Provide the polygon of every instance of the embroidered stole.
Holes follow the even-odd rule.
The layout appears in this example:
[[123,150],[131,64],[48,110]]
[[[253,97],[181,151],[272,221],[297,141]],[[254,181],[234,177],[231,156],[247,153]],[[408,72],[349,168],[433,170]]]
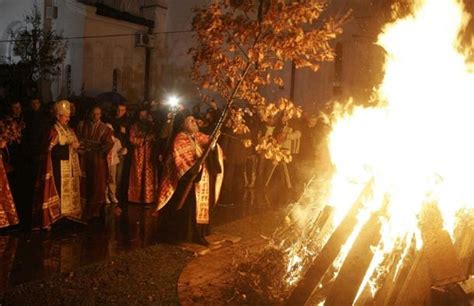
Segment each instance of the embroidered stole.
[[[209,224],[210,198],[210,175],[205,163],[203,166],[200,182],[195,183],[196,207],[196,224]],[[215,185],[215,199],[216,203],[219,196],[223,179],[223,154],[221,149],[218,145],[216,148],[218,150],[219,160],[221,166],[222,172],[217,175]],[[196,152],[197,157],[199,158],[203,155],[203,150],[200,146],[195,140],[194,137],[190,136],[192,142],[195,146]]]
[[[60,160],[61,186],[57,186],[61,191],[61,212],[64,217],[81,220],[82,212],[80,194],[80,179],[81,171],[77,152],[69,149],[69,160]],[[58,140],[60,145],[70,144],[74,141],[78,141],[73,131],[68,127],[64,127],[57,123],[56,122],[55,128],[59,136]]]
[[[201,178],[199,182],[195,183],[196,209],[196,224],[209,224],[209,198],[210,180],[208,170],[204,164],[202,170]],[[195,148],[195,152],[198,160],[202,156],[203,150],[196,140],[194,136],[188,135],[191,141]]]

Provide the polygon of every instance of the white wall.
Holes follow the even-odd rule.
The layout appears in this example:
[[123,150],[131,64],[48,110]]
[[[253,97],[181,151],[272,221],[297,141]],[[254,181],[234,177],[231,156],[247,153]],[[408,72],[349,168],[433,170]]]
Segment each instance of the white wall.
[[[119,69],[121,76],[118,86],[118,90],[129,102],[136,103],[142,102],[143,99],[145,75],[145,49],[140,47],[135,47],[135,34],[138,32],[147,32],[146,27],[102,16],[96,16],[94,7],[88,7],[87,12],[84,35],[88,37],[97,37],[84,40],[83,65],[83,78],[85,94],[91,96],[95,96],[100,93],[112,91],[113,77],[112,78],[114,69]],[[109,37],[104,36],[123,34],[123,36]]]
[[[154,47],[150,51],[150,77],[149,84],[150,86],[149,99],[151,101],[160,99],[162,88],[163,88],[162,83],[165,76],[164,71],[166,56],[166,42],[167,36],[163,34],[156,34],[154,37]],[[168,1],[166,0],[148,0],[143,2],[147,8],[143,9],[143,16],[148,19],[154,21],[154,33],[162,33],[167,31],[168,9],[168,2],[175,2],[175,0]]]
[[[176,34],[169,34],[160,38],[166,40],[166,45],[164,70],[161,87],[161,94],[165,96],[171,93],[180,95],[184,101],[188,101],[189,105],[198,102],[198,91],[196,87],[189,77],[192,63],[192,59],[187,53],[190,48],[194,45],[194,42],[192,33],[178,33]],[[166,25],[167,31],[185,31],[192,29],[193,8],[208,4],[212,0],[173,0],[168,2],[167,24]]]
[[[83,81],[83,61],[84,39],[72,39],[68,41],[68,50],[66,58],[62,66],[61,73],[53,84],[52,90],[54,99],[65,95],[66,77],[66,69],[67,65],[71,65],[72,79],[71,90],[71,94],[80,95]],[[84,35],[86,7],[75,0],[60,0],[58,3],[58,18],[53,20],[53,28],[67,38],[76,37],[83,37]]]

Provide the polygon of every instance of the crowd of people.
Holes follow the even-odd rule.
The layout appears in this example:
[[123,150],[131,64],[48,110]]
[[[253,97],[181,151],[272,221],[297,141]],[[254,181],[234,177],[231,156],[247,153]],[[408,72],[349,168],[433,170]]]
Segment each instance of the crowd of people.
[[[221,205],[237,205],[244,188],[263,188],[275,183],[297,191],[309,177],[309,172],[316,159],[316,148],[322,131],[316,116],[305,116],[301,119],[286,122],[278,119],[263,123],[256,115],[247,119],[251,131],[246,135],[238,135],[225,125],[218,143],[210,148],[210,136],[222,112],[215,102],[210,103],[206,112],[201,111],[202,103],[189,110],[172,108],[165,104],[139,108],[132,112],[126,103],[113,104],[112,109],[104,109],[99,105],[92,105],[82,117],[76,111],[76,105],[66,99],[44,106],[39,98],[33,97],[25,104],[18,100],[11,100],[0,123],[0,145],[2,150],[0,165],[0,228],[14,226],[24,229],[51,229],[57,220],[66,219],[85,224],[102,216],[107,205],[126,205],[133,202],[151,207],[160,221],[160,239],[166,241],[190,241],[206,245],[210,213],[218,201]],[[292,162],[277,164],[254,150],[259,137],[275,136],[283,149],[293,156]],[[252,146],[244,145],[250,138]],[[201,163],[203,153],[208,157]]]

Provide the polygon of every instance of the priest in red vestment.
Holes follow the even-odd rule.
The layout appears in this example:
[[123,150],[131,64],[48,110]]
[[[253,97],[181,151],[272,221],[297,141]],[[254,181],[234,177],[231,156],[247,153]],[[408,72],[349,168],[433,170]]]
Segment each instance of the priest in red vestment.
[[78,153],[79,145],[79,141],[74,131],[70,128],[68,124],[70,117],[70,103],[66,99],[55,103],[54,108],[56,116],[56,121],[49,131],[47,142],[44,146],[44,159],[42,168],[35,193],[35,202],[33,212],[33,226],[36,228],[50,229],[51,225],[62,217],[82,223],[82,206],[80,194],[80,185],[81,171]]
[[[156,213],[162,220],[158,239],[171,242],[187,241],[207,245],[208,243],[205,237],[208,233],[208,226],[210,222],[210,211],[216,203],[221,189],[223,176],[223,158],[222,151],[219,146],[212,150],[206,161],[201,168],[197,167],[197,162],[210,142],[209,136],[200,132],[195,119],[191,114],[185,113],[176,121],[180,129],[173,142],[172,151],[166,163],[158,194]],[[199,174],[197,180],[193,182],[194,186],[182,207],[178,207],[185,188],[193,174]]]
[[[19,221],[15,206],[6,173],[4,166],[2,154],[0,152],[0,228],[9,227],[7,226],[15,225],[19,223]],[[7,143],[5,140],[0,139],[0,149],[5,148]]]
[[112,131],[105,123],[101,121],[102,113],[101,108],[97,106],[92,108],[88,119],[80,122],[77,127],[77,135],[81,144],[82,153],[81,160],[81,167],[83,174],[83,181],[84,191],[82,194],[86,204],[84,213],[87,221],[93,218],[100,217],[106,200],[106,187],[108,171],[107,160],[107,155],[113,146]]
[[130,128],[130,143],[132,148],[131,165],[129,181],[128,200],[135,203],[154,203],[156,200],[156,167],[154,158],[155,133],[152,122],[149,118],[147,110],[143,109],[138,112],[138,121],[133,124]]

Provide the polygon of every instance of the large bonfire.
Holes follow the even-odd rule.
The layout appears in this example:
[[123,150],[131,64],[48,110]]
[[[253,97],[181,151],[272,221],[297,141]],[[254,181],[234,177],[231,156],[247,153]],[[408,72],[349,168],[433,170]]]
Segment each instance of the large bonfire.
[[[277,233],[277,244],[286,253],[285,286],[301,290],[292,296],[293,301],[303,302],[308,300],[303,292],[311,288],[312,302],[329,304],[379,302],[383,304],[403,301],[392,292],[403,290],[400,279],[413,272],[414,266],[426,261],[430,287],[447,285],[464,280],[467,276],[454,245],[458,245],[472,225],[474,205],[474,143],[472,139],[474,128],[474,101],[471,93],[474,88],[474,71],[466,59],[471,49],[461,48],[459,37],[470,18],[458,0],[419,0],[414,2],[412,14],[385,26],[378,38],[378,43],[386,52],[384,80],[374,94],[374,102],[371,107],[352,106],[336,107],[331,117],[331,131],[328,140],[331,161],[334,169],[329,178],[313,181],[289,215],[288,226]],[[303,294],[304,300],[298,300],[297,294]]]

